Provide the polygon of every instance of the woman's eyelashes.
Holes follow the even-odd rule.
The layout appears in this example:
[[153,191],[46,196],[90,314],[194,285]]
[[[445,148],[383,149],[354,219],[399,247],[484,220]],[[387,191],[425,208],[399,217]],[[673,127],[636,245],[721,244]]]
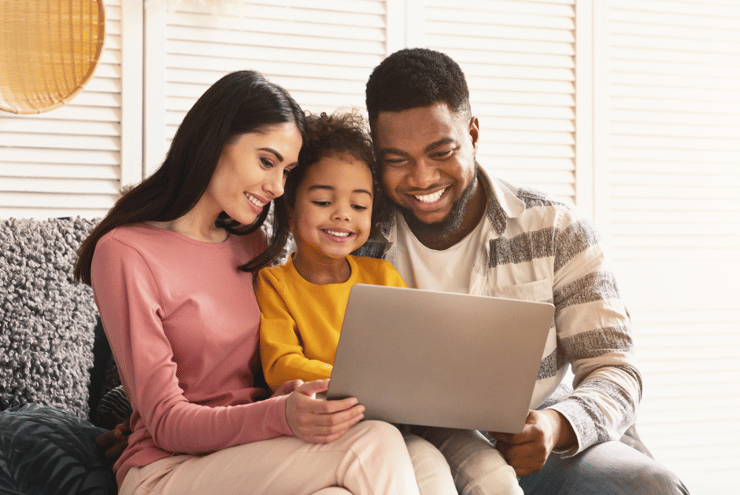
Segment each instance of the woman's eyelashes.
[[262,157],[260,160],[264,168],[269,169],[270,169],[274,167],[274,163],[272,159]]

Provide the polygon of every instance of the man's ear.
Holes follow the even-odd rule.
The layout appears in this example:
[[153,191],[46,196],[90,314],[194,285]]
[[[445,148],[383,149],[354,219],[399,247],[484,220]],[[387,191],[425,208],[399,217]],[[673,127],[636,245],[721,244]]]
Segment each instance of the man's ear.
[[470,120],[469,127],[468,131],[470,136],[474,151],[474,157],[477,152],[479,137],[479,122],[477,117],[472,116]]

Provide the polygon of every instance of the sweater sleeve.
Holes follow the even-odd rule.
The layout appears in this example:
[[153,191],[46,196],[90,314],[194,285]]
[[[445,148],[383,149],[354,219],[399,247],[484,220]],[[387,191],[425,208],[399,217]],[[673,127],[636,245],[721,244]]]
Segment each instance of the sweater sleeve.
[[607,266],[594,227],[584,220],[572,220],[566,216],[555,235],[555,285],[553,295],[556,308],[555,319],[559,343],[575,374],[573,394],[551,407],[565,416],[576,432],[577,446],[561,454],[574,455],[594,444],[618,439],[634,420],[642,391],[641,377],[634,358],[631,328],[627,312],[620,298],[615,278]]
[[299,378],[305,382],[330,378],[332,368],[330,364],[319,360],[307,358],[297,332],[297,325],[289,310],[281,292],[282,286],[281,282],[268,267],[259,271],[256,289],[256,293],[261,312],[260,329],[260,349],[263,371],[266,381],[272,390],[276,390],[285,382]]
[[400,274],[390,262],[383,260],[379,260],[382,264],[381,271],[385,274],[385,278],[383,282],[383,285],[394,287],[407,288],[407,285]]
[[287,422],[285,411],[287,396],[276,397],[258,402],[228,407],[213,407],[191,403],[185,398],[177,377],[177,364],[173,357],[173,350],[163,328],[162,320],[166,317],[156,281],[146,262],[136,249],[112,237],[103,237],[96,247],[92,264],[92,285],[105,330],[117,363],[125,390],[134,410],[132,417],[132,430],[131,444],[150,436],[156,446],[169,452],[196,453],[210,452],[241,444],[292,434]]

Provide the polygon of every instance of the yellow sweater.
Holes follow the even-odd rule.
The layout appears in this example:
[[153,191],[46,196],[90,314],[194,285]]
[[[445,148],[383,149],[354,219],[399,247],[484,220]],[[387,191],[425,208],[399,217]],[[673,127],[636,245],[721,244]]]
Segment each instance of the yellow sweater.
[[297,273],[290,256],[285,265],[262,269],[258,275],[256,294],[261,313],[260,330],[260,351],[264,375],[269,386],[275,390],[288,380],[299,379],[309,381],[329,378],[330,376],[351,287],[357,283],[406,287],[402,278],[389,262],[371,258],[348,256],[351,272],[350,278],[345,283],[318,285],[308,282]]

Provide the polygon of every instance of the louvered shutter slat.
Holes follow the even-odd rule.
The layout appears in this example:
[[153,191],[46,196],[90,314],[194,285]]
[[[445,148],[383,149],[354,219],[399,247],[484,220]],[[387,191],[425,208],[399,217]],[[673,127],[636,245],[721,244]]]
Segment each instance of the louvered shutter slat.
[[423,42],[425,46],[445,52],[458,62],[465,73],[470,90],[472,110],[479,119],[481,130],[478,161],[492,174],[512,181],[541,189],[570,202],[575,202],[574,130],[575,108],[574,64],[575,46],[575,14],[572,1],[543,3],[524,1],[458,2],[452,5],[442,1],[427,1],[424,10]]
[[640,434],[656,458],[680,473],[702,470],[719,474],[732,472],[740,462],[740,359],[740,302],[734,281],[740,277],[740,46],[740,1],[705,2],[610,0],[608,10],[608,87],[609,147],[600,151],[609,170],[607,198],[611,247],[622,290],[633,317],[636,345],[645,382],[644,396],[637,423]]

